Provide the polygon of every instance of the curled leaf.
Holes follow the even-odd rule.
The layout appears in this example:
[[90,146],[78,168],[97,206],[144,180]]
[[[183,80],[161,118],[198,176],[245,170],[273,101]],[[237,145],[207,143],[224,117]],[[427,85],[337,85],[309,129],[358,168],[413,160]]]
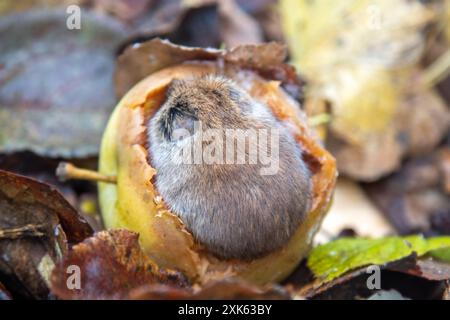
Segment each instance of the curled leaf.
[[54,265],[61,259],[68,249],[67,242],[75,243],[84,239],[92,234],[92,229],[59,193],[50,186],[31,179],[8,172],[0,170],[0,273],[5,274],[4,284],[12,293],[22,297],[35,298],[48,298],[48,279]]
[[285,88],[296,97],[300,97],[303,85],[292,66],[283,63],[287,55],[287,48],[283,45],[272,42],[272,43],[239,46],[229,50],[224,50],[196,48],[175,45],[166,40],[154,39],[141,44],[136,44],[127,48],[119,58],[115,75],[116,91],[117,95],[121,97],[132,87],[138,82],[153,73],[164,68],[189,61],[204,61],[222,59],[231,64],[234,64],[244,68],[255,70],[264,77],[273,80],[281,81]]

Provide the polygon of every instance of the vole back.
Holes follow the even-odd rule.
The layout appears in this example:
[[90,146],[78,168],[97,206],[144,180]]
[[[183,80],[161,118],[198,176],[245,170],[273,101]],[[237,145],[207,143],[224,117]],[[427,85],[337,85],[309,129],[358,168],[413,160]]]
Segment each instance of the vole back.
[[[291,135],[270,112],[267,107],[257,102],[231,80],[221,77],[210,76],[188,80],[175,80],[170,84],[165,102],[149,122],[149,142],[152,165],[157,170],[156,188],[172,211],[179,216],[197,240],[216,256],[226,259],[251,259],[259,257],[283,246],[291,237],[309,210],[311,201],[311,189],[310,174],[302,158],[299,146]],[[262,161],[262,152],[269,159],[270,163]]]

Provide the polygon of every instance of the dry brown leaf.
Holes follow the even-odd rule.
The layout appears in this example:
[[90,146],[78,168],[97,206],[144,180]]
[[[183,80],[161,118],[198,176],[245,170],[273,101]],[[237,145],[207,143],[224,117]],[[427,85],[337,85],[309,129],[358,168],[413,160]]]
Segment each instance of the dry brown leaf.
[[450,279],[450,264],[428,258],[417,260],[410,256],[410,258],[398,263],[394,264],[388,268],[391,270],[398,271],[429,280],[434,281],[444,281]]
[[[75,245],[62,262],[57,265],[51,276],[51,292],[61,299],[127,299],[131,290],[145,284],[155,283],[177,287],[183,287],[187,285],[185,278],[179,273],[173,271],[160,269],[152,260],[143,253],[140,247],[137,234],[129,231],[116,229],[118,230],[103,231],[79,244]],[[67,286],[69,278],[72,274],[67,272],[69,266],[78,266],[80,270],[80,289],[72,289]]]
[[231,64],[235,64],[241,67],[256,70],[266,78],[282,82],[286,89],[296,97],[301,96],[303,83],[296,73],[294,68],[283,63],[287,55],[287,48],[283,45],[275,43],[271,43],[256,45],[243,45],[227,51],[214,49],[194,48],[175,45],[167,41],[158,39],[154,39],[150,41],[128,47],[118,59],[118,63],[115,76],[116,90],[117,95],[121,97],[133,86],[148,75],[164,68],[188,61],[205,60],[216,60],[220,58]]
[[112,77],[115,62],[114,51],[125,35],[123,27],[119,22],[106,16],[96,15],[88,11],[82,11],[81,30],[70,30],[66,27],[67,13],[62,9],[32,11],[2,17],[0,21],[0,42],[2,46],[0,57],[0,131],[0,152],[9,153],[26,150],[30,150],[43,156],[84,157],[97,154],[102,133],[110,112],[114,106],[116,101],[113,90]]
[[405,162],[400,170],[389,177],[376,182],[365,185],[364,187],[368,194],[375,204],[389,220],[400,234],[410,234],[416,232],[426,232],[434,234],[445,234],[449,227],[445,221],[450,219],[450,200],[445,190],[445,175],[441,171],[441,151],[446,149],[445,147],[426,156],[416,157]]
[[113,0],[115,1],[107,0],[78,0],[81,4],[92,6],[94,9],[103,13],[114,15],[122,21],[130,23],[137,19],[144,14],[145,14],[156,1],[154,0]]
[[[427,258],[418,259],[417,255],[413,254],[409,256],[380,267],[381,273],[381,280],[380,284],[382,288],[398,288],[405,292],[407,296],[419,296],[428,299],[432,298],[430,292],[427,293],[425,288],[417,290],[417,283],[421,283],[433,289],[430,291],[442,290],[441,283],[445,282],[450,276],[450,264],[441,262]],[[325,283],[319,279],[314,280],[307,284],[300,285],[294,292],[309,299],[356,299],[367,298],[376,291],[367,287],[367,282],[370,276],[374,274],[374,271],[364,267],[349,272],[329,282]],[[414,277],[402,277],[400,273],[406,274]]]
[[220,21],[221,21],[220,32],[222,36],[223,43],[229,48],[245,44],[253,44],[263,42],[263,36],[261,28],[257,21],[243,10],[241,8],[234,0],[218,0],[219,7]]
[[81,241],[92,234],[92,229],[59,193],[50,186],[31,179],[8,172],[0,170],[0,273],[5,274],[4,284],[14,294],[29,298],[48,298],[48,278],[53,267],[63,256],[68,249],[67,242],[74,243]]
[[[135,300],[154,299],[286,299],[290,297],[286,290],[276,286],[264,288],[257,287],[235,278],[209,282],[203,287],[189,285],[183,275],[174,271],[161,269],[148,257],[143,253],[140,247],[137,234],[126,230],[116,229],[101,232],[79,244],[75,245],[62,262],[57,265],[51,276],[51,290],[59,299],[131,299]],[[69,266],[78,266],[80,270],[80,280],[81,289],[69,289],[67,284],[72,273],[67,272]]]
[[[211,281],[203,287],[189,285],[183,275],[177,272],[159,268],[156,264],[141,251],[138,240],[138,235],[129,231],[117,229],[108,231],[103,231],[73,247],[66,257],[54,270],[51,279],[52,291],[59,299],[130,299],[134,300],[185,299],[286,299],[290,297],[286,290],[279,287],[260,288],[234,278],[218,281]],[[81,289],[68,289],[67,282],[71,274],[66,272],[69,266],[76,266],[80,268]]]
[[143,300],[192,300],[269,300],[292,299],[288,291],[278,286],[274,286],[266,288],[261,288],[247,283],[241,280],[234,278],[230,278],[222,280],[209,282],[200,288],[192,289],[181,289],[167,286],[153,285],[143,286],[132,291],[130,295],[130,299]]

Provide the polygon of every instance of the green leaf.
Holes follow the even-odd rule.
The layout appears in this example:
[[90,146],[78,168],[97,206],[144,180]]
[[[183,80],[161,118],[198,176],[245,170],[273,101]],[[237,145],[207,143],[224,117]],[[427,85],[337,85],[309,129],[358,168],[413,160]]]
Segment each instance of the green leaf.
[[419,235],[404,237],[389,237],[378,239],[354,238],[342,238],[314,248],[311,253],[308,259],[308,266],[312,271],[316,277],[321,279],[326,282],[330,281],[351,270],[368,265],[381,265],[401,259],[415,253],[420,256],[430,252],[438,253],[445,249],[450,253],[450,237],[438,237],[426,239]]
[[450,264],[450,248],[445,248],[436,250],[430,252],[429,255],[436,259],[446,262],[449,262]]

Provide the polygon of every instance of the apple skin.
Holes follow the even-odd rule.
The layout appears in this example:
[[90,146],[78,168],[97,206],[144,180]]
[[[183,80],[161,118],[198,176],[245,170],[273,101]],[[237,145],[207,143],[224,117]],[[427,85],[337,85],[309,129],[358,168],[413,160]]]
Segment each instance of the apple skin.
[[[281,281],[290,274],[302,259],[306,257],[310,249],[313,237],[317,231],[330,205],[337,175],[335,160],[321,145],[312,130],[307,127],[307,120],[296,101],[281,88],[280,82],[267,80],[251,70],[229,65],[222,66],[216,61],[205,61],[201,62],[189,62],[165,68],[149,75],[126,93],[113,112],[104,134],[100,151],[99,170],[102,174],[117,176],[117,184],[99,183],[99,198],[103,219],[107,228],[125,228],[139,233],[140,244],[148,255],[162,267],[180,270],[193,282],[202,283],[227,276],[238,276],[254,284],[261,285]],[[168,210],[163,200],[158,194],[152,182],[157,172],[150,164],[147,148],[146,122],[163,102],[168,84],[175,78],[180,79],[203,75],[210,73],[220,73],[233,79],[254,98],[267,105],[278,119],[291,129],[294,136],[304,151],[306,161],[312,173],[313,187],[313,205],[305,220],[285,246],[265,256],[251,261],[229,260],[221,260],[215,257],[197,242],[176,215]]]

